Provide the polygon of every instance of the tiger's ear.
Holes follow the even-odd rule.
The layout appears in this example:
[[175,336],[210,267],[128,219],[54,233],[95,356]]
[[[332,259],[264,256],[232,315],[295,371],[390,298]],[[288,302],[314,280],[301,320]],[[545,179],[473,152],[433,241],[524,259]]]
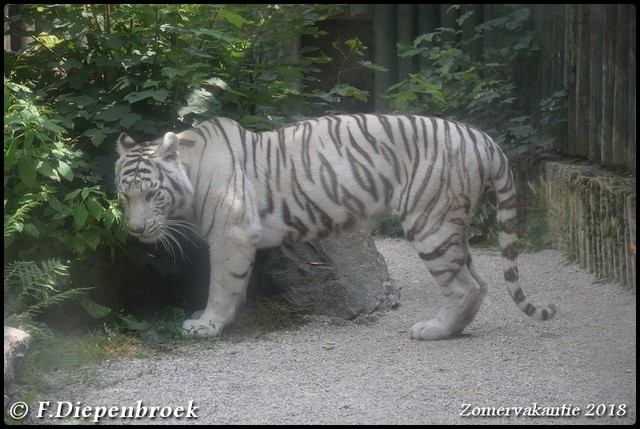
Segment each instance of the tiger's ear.
[[167,132],[163,138],[156,151],[155,155],[163,159],[169,159],[173,160],[177,158],[178,154],[179,139],[177,135],[172,132]]
[[117,141],[117,146],[118,152],[120,156],[124,156],[128,154],[136,145],[137,147],[137,142],[130,137],[125,133],[121,133]]

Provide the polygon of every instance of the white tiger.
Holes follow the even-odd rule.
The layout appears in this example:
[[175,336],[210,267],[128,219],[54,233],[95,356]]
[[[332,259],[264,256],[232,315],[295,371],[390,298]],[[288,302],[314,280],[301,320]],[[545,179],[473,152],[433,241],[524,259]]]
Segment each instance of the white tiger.
[[213,119],[178,134],[167,132],[162,139],[139,144],[123,133],[118,140],[119,158],[115,166],[117,190],[126,197],[125,210],[130,234],[143,242],[175,241],[176,226],[172,219],[183,218],[192,223],[209,245],[211,268],[208,302],[198,318],[184,320],[183,329],[191,334],[215,336],[231,322],[239,305],[243,303],[256,249],[318,238],[366,227],[393,211],[399,214],[406,236],[441,287],[446,300],[435,318],[415,324],[410,331],[411,338],[427,340],[445,339],[458,335],[474,319],[488,286],[476,270],[469,253],[467,231],[483,188],[490,183],[497,195],[499,240],[502,251],[504,277],[511,297],[521,310],[536,320],[548,320],[557,311],[553,304],[541,310],[528,302],[518,283],[516,232],[516,197],[513,177],[506,157],[497,145],[484,133],[461,123],[430,117],[363,114],[351,114],[310,119],[279,130],[257,133],[246,130],[234,120],[221,118]]

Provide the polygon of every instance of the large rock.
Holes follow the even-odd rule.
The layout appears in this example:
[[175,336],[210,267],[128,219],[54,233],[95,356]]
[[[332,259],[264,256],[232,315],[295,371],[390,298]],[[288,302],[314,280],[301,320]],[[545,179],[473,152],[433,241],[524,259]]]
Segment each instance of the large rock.
[[356,234],[345,238],[330,238],[258,251],[249,289],[260,294],[275,293],[281,295],[295,306],[314,313],[347,319],[351,319],[381,309],[394,308],[397,304],[401,293],[391,283],[384,258],[377,250],[371,236],[367,234]]
[[12,327],[4,326],[4,389],[5,393],[4,398],[4,407],[7,407],[9,400],[7,394],[9,390],[9,386],[19,369],[19,365],[24,357],[29,346],[31,344],[32,338],[28,333]]

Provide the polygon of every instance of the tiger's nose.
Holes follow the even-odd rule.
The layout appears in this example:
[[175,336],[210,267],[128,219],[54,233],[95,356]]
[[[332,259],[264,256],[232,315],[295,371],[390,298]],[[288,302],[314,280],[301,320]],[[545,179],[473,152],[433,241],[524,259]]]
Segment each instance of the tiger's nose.
[[139,226],[137,225],[133,225],[129,224],[128,227],[130,233],[134,235],[142,235],[145,230],[144,226],[143,225]]
[[144,227],[137,228],[135,227],[131,227],[130,225],[129,230],[129,232],[134,235],[142,235],[142,234],[144,231]]

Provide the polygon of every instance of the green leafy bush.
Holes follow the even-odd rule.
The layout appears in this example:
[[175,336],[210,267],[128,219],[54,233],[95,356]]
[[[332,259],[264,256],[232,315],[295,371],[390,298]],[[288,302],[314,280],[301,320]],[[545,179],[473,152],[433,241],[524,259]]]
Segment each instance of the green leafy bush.
[[[425,65],[419,73],[411,74],[405,79],[389,88],[386,95],[395,110],[405,113],[419,113],[451,118],[477,127],[488,133],[508,153],[523,149],[534,141],[534,132],[529,123],[529,117],[524,115],[518,105],[518,94],[512,71],[513,64],[520,58],[538,50],[531,33],[526,27],[529,15],[528,8],[503,5],[502,10],[504,16],[487,21],[476,26],[472,34],[464,38],[463,25],[471,16],[471,11],[458,17],[454,28],[439,28],[434,32],[418,36],[411,45],[401,43],[398,47],[400,57],[423,57]],[[492,37],[492,44],[486,44],[481,58],[476,58],[471,47],[486,37]],[[451,7],[447,13],[455,13],[459,8]]]
[[98,184],[99,176],[80,150],[76,149],[66,130],[61,126],[52,109],[44,105],[30,88],[5,79],[4,166],[4,247],[10,258],[27,260],[44,258],[55,255],[83,258],[88,251],[94,250],[102,243],[115,249],[126,240],[126,231],[120,221],[122,215],[115,198],[108,197]]
[[302,35],[319,36],[320,32],[314,24],[337,10],[333,5],[293,5],[123,4],[102,5],[86,4],[51,5],[25,5],[18,17],[25,34],[31,35],[38,41],[7,63],[11,73],[39,84],[56,102],[56,109],[67,127],[99,147],[106,141],[114,141],[123,129],[134,134],[157,135],[181,123],[188,124],[213,116],[227,116],[255,129],[271,128],[300,117],[315,104],[326,104],[321,93],[307,92],[306,84],[314,67],[313,51],[297,52],[297,41]]

